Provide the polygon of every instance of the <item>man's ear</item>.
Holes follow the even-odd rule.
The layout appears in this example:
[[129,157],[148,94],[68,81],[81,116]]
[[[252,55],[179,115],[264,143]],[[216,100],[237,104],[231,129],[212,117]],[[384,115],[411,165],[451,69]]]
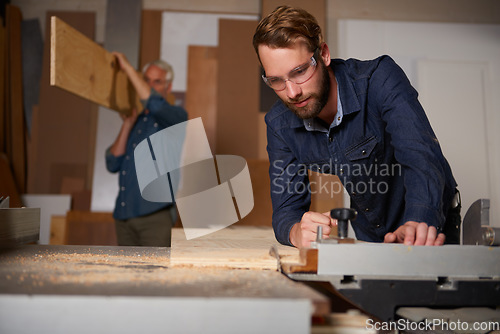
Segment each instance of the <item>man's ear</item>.
[[329,66],[331,61],[331,56],[329,48],[327,44],[326,43],[322,43],[320,47],[320,55],[323,60],[323,61],[326,66]]
[[172,90],[172,82],[170,82],[166,90],[167,94],[170,94]]

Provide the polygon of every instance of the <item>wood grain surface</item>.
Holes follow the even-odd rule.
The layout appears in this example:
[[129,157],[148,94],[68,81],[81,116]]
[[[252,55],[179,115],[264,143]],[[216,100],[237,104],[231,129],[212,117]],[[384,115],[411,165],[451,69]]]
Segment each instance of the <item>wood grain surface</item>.
[[125,73],[121,71],[115,58],[111,53],[58,18],[54,16],[51,19],[51,51],[50,82],[52,86],[56,86],[98,104],[127,115],[133,107],[143,110],[136,94]]
[[286,262],[290,262],[295,263],[299,262],[299,254],[298,249],[291,247],[281,245],[276,241],[272,228],[268,227],[259,227],[233,226],[196,239],[186,240],[182,229],[173,228],[172,235],[171,266],[214,267],[240,269],[269,270],[278,270],[279,266],[278,259],[274,256],[270,255],[270,250],[273,245],[277,248],[281,263]]

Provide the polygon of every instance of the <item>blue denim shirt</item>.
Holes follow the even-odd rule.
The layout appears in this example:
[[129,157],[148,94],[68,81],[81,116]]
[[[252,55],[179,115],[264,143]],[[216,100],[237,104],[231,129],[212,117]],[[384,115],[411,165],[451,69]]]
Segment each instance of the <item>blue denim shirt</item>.
[[[289,234],[292,227],[310,207],[311,195],[309,189],[308,170],[338,175],[351,198],[351,205],[358,213],[358,217],[352,223],[357,239],[381,243],[385,235],[408,221],[426,222],[441,231],[456,188],[456,184],[449,165],[442,153],[439,143],[419,102],[417,93],[400,67],[388,55],[369,61],[333,59],[331,65],[337,80],[342,108],[342,116],[338,125],[318,127],[322,122],[316,119],[316,125],[306,128],[303,120],[299,118],[279,100],[265,117],[267,127],[268,151],[270,162],[271,195],[273,207],[273,226],[277,240],[281,243],[290,245]],[[328,191],[330,186],[321,189]]]
[[187,112],[181,107],[170,105],[162,96],[152,89],[152,93],[147,101],[143,102],[145,109],[149,110],[148,114],[143,112],[139,114],[135,124],[129,135],[126,146],[126,154],[116,157],[110,153],[109,147],[106,152],[106,166],[108,170],[113,173],[119,172],[119,190],[114,209],[113,218],[123,220],[153,213],[161,209],[172,205],[172,203],[166,203],[150,202],[143,199],[140,193],[136,174],[134,158],[134,149],[141,141],[153,134],[168,127],[187,120]]

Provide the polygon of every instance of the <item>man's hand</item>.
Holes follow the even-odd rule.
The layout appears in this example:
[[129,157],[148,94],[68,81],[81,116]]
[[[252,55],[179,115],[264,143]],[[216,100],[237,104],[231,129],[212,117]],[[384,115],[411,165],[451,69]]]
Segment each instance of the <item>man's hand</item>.
[[124,54],[119,52],[114,51],[112,53],[116,58],[119,65],[121,69],[125,73],[132,84],[138,95],[141,100],[147,100],[150,95],[151,88],[138,72],[135,69],[130,63]]
[[126,146],[129,135],[135,123],[138,116],[137,109],[133,108],[131,113],[132,114],[128,116],[121,114],[120,115],[123,121],[120,131],[115,141],[110,148],[110,153],[117,157],[122,155],[126,153]]
[[336,225],[336,220],[332,219],[329,212],[325,213],[321,213],[309,211],[309,212],[304,213],[300,222],[295,224],[292,228],[290,232],[290,240],[293,245],[298,248],[309,247],[311,242],[317,239],[317,229],[321,224],[322,228],[323,238],[328,238],[332,228],[332,226]]
[[414,221],[408,221],[393,232],[387,233],[384,238],[384,243],[403,243],[406,245],[415,245],[438,246],[443,245],[445,240],[445,235],[442,233],[437,234],[437,229],[433,226],[429,226],[423,222],[419,223]]
[[133,127],[137,119],[138,115],[137,109],[135,108],[133,108],[130,115],[119,114],[126,126]]
[[121,69],[125,71],[129,68],[132,67],[129,62],[125,55],[122,53],[114,51],[113,53],[111,54],[115,56]]

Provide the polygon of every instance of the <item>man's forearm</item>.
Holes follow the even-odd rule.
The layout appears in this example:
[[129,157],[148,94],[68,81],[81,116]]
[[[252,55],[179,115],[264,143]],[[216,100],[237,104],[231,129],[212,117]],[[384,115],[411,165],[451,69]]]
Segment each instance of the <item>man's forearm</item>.
[[124,71],[134,87],[141,100],[147,100],[149,97],[151,92],[151,88],[149,86],[137,71],[130,65],[131,66],[128,66],[124,67]]
[[114,155],[116,157],[120,156],[126,153],[126,146],[128,138],[128,137],[133,126],[128,124],[124,122],[117,137],[115,141],[112,145],[110,149],[110,153]]
[[129,62],[125,56],[121,53],[116,52],[112,53],[116,56],[121,68],[125,73],[131,82],[135,89],[141,100],[147,100],[150,95],[150,87],[142,77]]

